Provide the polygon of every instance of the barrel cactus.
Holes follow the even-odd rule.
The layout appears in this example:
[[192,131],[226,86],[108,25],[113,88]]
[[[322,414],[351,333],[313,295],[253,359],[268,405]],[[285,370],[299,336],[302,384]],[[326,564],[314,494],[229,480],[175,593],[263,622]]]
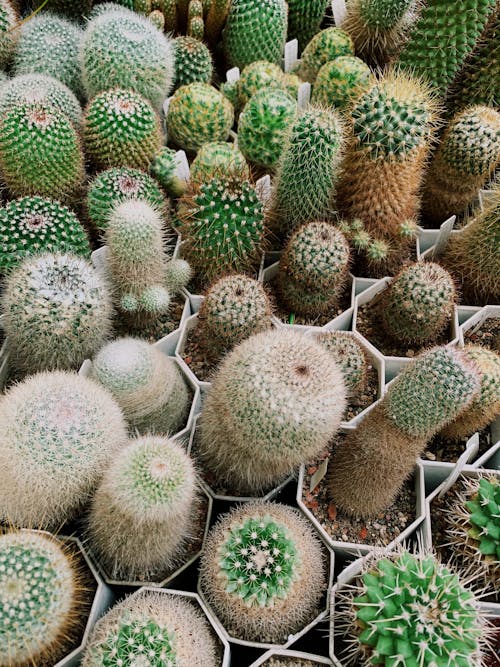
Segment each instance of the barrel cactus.
[[177,171],[177,162],[176,151],[165,146],[156,153],[150,165],[150,173],[161,186],[169,196],[175,197],[179,197],[185,192],[187,185],[186,181],[178,176]]
[[317,33],[306,46],[302,54],[300,66],[298,73],[303,80],[314,84],[319,71],[324,64],[335,59],[340,56],[354,56],[354,45],[351,38],[347,33],[340,29],[335,27],[331,27]]
[[199,150],[195,158],[191,164],[190,171],[191,180],[199,184],[210,181],[214,177],[223,175],[230,178],[235,178],[248,179],[250,174],[248,166],[244,156],[236,145],[228,142],[210,142],[203,145]]
[[336,107],[343,110],[349,110],[357,99],[371,86],[372,76],[370,68],[360,59],[353,56],[341,56],[322,66],[318,73],[312,92],[312,103],[317,104]]
[[368,362],[366,353],[362,346],[354,336],[348,332],[342,331],[332,330],[317,334],[314,338],[322,347],[330,353],[342,371],[346,388],[350,397],[355,398],[365,390],[367,384],[368,366]]
[[328,5],[328,0],[288,0],[288,28],[287,39],[290,40],[297,38],[299,46],[299,51],[303,49],[320,29],[320,26]]
[[211,54],[207,46],[200,41],[191,37],[183,36],[179,36],[174,39],[173,43],[175,58],[175,71],[176,69],[175,84],[175,88],[197,81],[205,83],[210,83],[213,75],[213,66]]
[[239,103],[243,105],[247,103],[253,95],[263,89],[274,88],[283,88],[283,72],[277,64],[267,61],[257,60],[247,65],[242,71],[240,77],[237,82],[237,87]]

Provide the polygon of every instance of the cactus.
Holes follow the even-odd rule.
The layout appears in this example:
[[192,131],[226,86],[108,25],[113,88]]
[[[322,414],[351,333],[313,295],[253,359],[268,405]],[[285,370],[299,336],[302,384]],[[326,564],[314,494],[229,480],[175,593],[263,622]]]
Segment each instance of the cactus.
[[297,103],[284,91],[277,89],[264,89],[253,95],[240,114],[238,125],[238,146],[248,161],[271,171],[275,168],[282,152],[284,140],[295,118],[297,111]]
[[284,643],[288,637],[300,630],[319,613],[319,604],[326,582],[326,576],[321,543],[311,527],[296,509],[274,503],[248,503],[222,516],[208,536],[200,567],[200,585],[204,595],[230,635],[249,641]]
[[205,83],[195,82],[178,89],[171,99],[167,115],[167,129],[169,139],[185,150],[196,151],[205,143],[213,141],[224,141],[228,138],[234,119],[234,110],[228,99],[213,87]]
[[[183,667],[217,667],[220,663],[212,629],[206,618],[190,600],[170,593],[166,590],[153,591],[145,589],[136,592],[113,607],[96,625],[90,636],[84,652],[82,667],[112,667],[120,665],[128,667],[150,664],[156,667],[172,665]],[[149,650],[146,656],[145,647]]]
[[324,663],[319,663],[315,661],[308,660],[308,659],[285,656],[281,657],[281,653],[276,657],[272,656],[263,663],[262,664],[266,667],[319,667],[319,665]]
[[89,262],[74,255],[44,253],[26,258],[13,269],[7,278],[2,300],[2,308],[4,312],[4,329],[9,338],[9,348],[11,352],[11,364],[23,373],[31,373],[43,370],[64,369],[77,369],[84,360],[98,350],[111,333],[111,298],[106,284]]
[[210,0],[209,7],[205,23],[205,34],[207,41],[211,44],[216,44],[219,40],[221,32],[225,24],[229,10],[231,0]]
[[309,106],[305,111],[297,116],[285,141],[278,167],[274,191],[274,201],[273,206],[281,231],[286,233],[313,219],[320,220],[328,216],[333,210],[333,202],[340,164],[343,133],[340,118],[335,111]]
[[328,0],[288,0],[288,28],[287,39],[290,40],[297,38],[299,46],[299,50],[302,50],[319,31],[321,23],[326,11]]
[[98,559],[104,569],[113,579],[138,580],[152,580],[173,569],[185,555],[187,539],[194,528],[197,495],[195,470],[191,460],[179,444],[168,438],[148,435],[131,441],[113,461],[106,471],[93,499],[88,520],[88,537],[90,549]]
[[95,97],[89,104],[85,112],[84,141],[87,154],[97,168],[121,167],[126,166],[147,170],[153,158],[163,144],[159,118],[146,99],[131,91],[115,89],[103,92]]
[[281,64],[286,39],[288,10],[285,0],[232,0],[227,17],[223,37],[223,48],[225,57],[229,67],[238,66],[241,70],[247,65],[258,60],[264,60],[277,64]]
[[0,535],[0,628],[0,645],[1,665],[8,667],[12,665],[57,664],[72,648],[72,643],[77,639],[81,624],[82,614],[86,611],[84,583],[74,558],[65,546],[49,534],[35,531],[17,531],[11,530]]
[[79,97],[82,93],[82,87],[81,72],[78,55],[83,32],[76,24],[50,13],[45,13],[36,16],[25,22],[22,26],[14,58],[13,71],[15,75],[38,73],[52,76],[66,85]]
[[500,412],[500,355],[495,352],[484,347],[471,345],[464,348],[464,352],[478,367],[481,374],[481,389],[479,395],[463,413],[443,430],[444,437],[458,439],[467,437],[489,425]]
[[[79,0],[75,2],[74,0],[50,0],[50,9],[60,14],[64,14],[73,19],[77,20],[81,20],[82,16],[86,17],[90,11],[92,6],[92,0]],[[35,0],[35,2],[29,3],[41,8],[43,4],[43,0]]]
[[467,0],[466,5],[460,0],[451,0],[447,2],[440,0],[428,0],[413,28],[406,44],[398,59],[399,67],[411,71],[413,75],[426,79],[439,94],[444,98],[448,87],[463,64],[467,56],[473,49],[485,27],[490,16],[495,10],[496,0]]
[[225,272],[240,272],[251,268],[260,257],[264,245],[265,228],[264,207],[250,181],[224,177],[214,177],[210,182],[199,185],[193,183],[191,188],[181,200],[179,208],[179,229],[185,242],[183,246],[183,253],[196,272],[209,280]]
[[374,306],[386,334],[394,340],[406,344],[414,343],[419,345],[430,344],[449,326],[457,298],[454,282],[450,274],[438,264],[424,261],[419,261],[409,265],[401,270],[382,294],[380,301]]
[[162,147],[152,160],[150,167],[150,173],[170,196],[175,197],[180,197],[185,191],[187,185],[185,181],[178,177],[176,173],[177,167],[176,151],[167,147]]
[[405,480],[411,473],[419,456],[432,436],[453,420],[471,404],[479,392],[480,382],[477,368],[460,349],[443,347],[434,348],[413,359],[397,377],[380,403],[366,415],[359,425],[335,450],[330,460],[330,471],[329,488],[337,507],[350,514],[361,517],[374,516],[388,507],[396,496]]
[[140,434],[155,433],[163,434],[176,432],[183,427],[189,408],[189,394],[185,381],[174,360],[164,355],[159,349],[143,340],[131,338],[122,338],[110,342],[101,349],[93,360],[92,377],[103,385],[115,398],[131,428],[137,430]]
[[27,104],[40,103],[44,105],[50,105],[69,119],[78,130],[81,126],[82,116],[82,110],[77,98],[69,88],[57,79],[51,76],[36,73],[16,76],[0,87],[0,115],[4,115],[6,111],[21,104]]
[[428,171],[423,197],[423,214],[430,223],[442,223],[450,214],[461,214],[471,204],[500,162],[500,112],[488,107],[474,106],[466,109],[453,117],[444,134]]
[[81,185],[84,174],[84,165],[83,154],[78,135],[70,120],[59,111],[47,104],[38,103],[24,104],[20,103],[7,110],[0,120],[0,167],[4,181],[13,196],[36,195],[56,198],[65,201],[72,199]]
[[90,183],[87,190],[86,207],[88,218],[93,227],[101,232],[105,231],[108,220],[116,206],[130,198],[139,199],[148,203],[159,211],[166,211],[167,207],[166,199],[154,179],[147,174],[139,170],[125,167],[107,169],[95,176]]
[[223,176],[227,178],[242,179],[248,179],[250,175],[249,169],[244,156],[235,144],[224,142],[211,142],[203,145],[198,152],[190,167],[191,181],[201,184],[209,181],[216,176]]
[[148,19],[130,11],[121,8],[115,12],[108,11],[93,19],[88,24],[82,41],[81,56],[83,78],[87,95],[91,98],[111,88],[120,88],[134,91],[149,101],[155,109],[159,110],[172,87],[175,76],[175,56],[172,41],[160,32]]
[[231,487],[243,491],[257,492],[278,482],[303,462],[319,454],[327,445],[339,426],[345,406],[345,389],[341,371],[326,350],[312,340],[288,330],[269,330],[252,336],[241,343],[225,357],[213,380],[211,391],[205,401],[201,415],[200,453],[207,467]]
[[356,338],[347,332],[333,330],[323,332],[315,336],[315,340],[326,350],[330,353],[342,371],[346,388],[350,397],[356,397],[362,394],[367,385],[368,366],[368,362],[366,354],[363,348]]
[[196,81],[209,84],[213,75],[213,68],[212,57],[207,46],[198,40],[185,36],[179,36],[173,42],[175,57],[175,68],[176,72],[175,85],[176,88]]
[[198,316],[199,339],[207,353],[216,357],[221,355],[252,335],[270,328],[272,324],[271,318],[272,312],[270,301],[261,283],[244,275],[238,274],[221,278],[211,285],[201,305]]
[[238,96],[238,80],[235,81],[226,81],[221,83],[220,87],[220,91],[228,101],[232,104],[236,116],[240,109],[240,104]]
[[165,18],[163,12],[159,10],[152,10],[148,15],[148,20],[152,22],[155,27],[162,33],[165,32]]
[[473,593],[466,586],[460,575],[440,562],[433,554],[424,552],[414,553],[399,548],[396,552],[379,554],[365,561],[361,573],[349,586],[347,591],[340,591],[338,598],[344,612],[337,611],[337,622],[344,623],[349,647],[342,656],[344,665],[403,665],[407,667],[419,665],[454,665],[464,667],[482,664],[481,652],[486,646],[487,635],[485,618]]
[[177,24],[177,0],[163,0],[163,14],[165,18],[165,32],[172,33],[175,31]]
[[125,443],[127,438],[126,427],[120,409],[108,392],[93,381],[73,373],[57,371],[36,374],[11,387],[0,399],[0,462],[5,475],[0,491],[1,519],[14,525],[50,528],[59,528],[78,514],[95,489],[107,463]]
[[295,231],[288,241],[280,258],[277,282],[281,302],[292,312],[308,316],[315,316],[332,312],[337,306],[344,290],[348,274],[350,253],[348,244],[343,234],[328,222],[310,222]]
[[321,67],[328,62],[334,60],[340,56],[354,56],[354,46],[352,40],[348,34],[339,28],[333,27],[321,31],[314,36],[305,48],[302,54],[301,62],[298,73],[300,78],[311,83],[314,83]]
[[328,62],[320,68],[314,84],[312,95],[312,103],[320,105],[333,106],[343,110],[349,110],[357,99],[372,85],[372,74],[370,68],[361,60],[353,56],[341,56]]
[[1,0],[0,5],[0,66],[5,67],[9,62],[17,44],[18,36],[18,31],[12,29],[19,23],[19,14],[16,5],[9,0]]
[[246,66],[241,73],[241,75],[237,82],[238,95],[239,101],[242,106],[246,104],[256,93],[263,89],[274,88],[283,88],[283,73],[280,67],[274,63],[263,61],[255,61]]

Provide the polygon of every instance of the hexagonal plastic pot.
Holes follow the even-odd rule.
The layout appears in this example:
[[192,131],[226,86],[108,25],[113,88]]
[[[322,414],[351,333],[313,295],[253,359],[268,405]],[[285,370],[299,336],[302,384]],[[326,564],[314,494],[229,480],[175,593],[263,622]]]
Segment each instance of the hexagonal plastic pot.
[[[460,325],[459,330],[459,343],[464,346],[465,342],[465,337],[467,333],[471,334],[476,332],[484,323],[487,319],[498,319],[500,323],[500,305],[488,305],[481,308],[474,308],[475,312]],[[474,309],[468,308],[469,312]]]
[[298,660],[307,661],[313,663],[312,667],[316,667],[316,665],[332,665],[333,663],[329,658],[308,653],[282,649],[270,649],[250,665],[250,667],[266,667],[266,662],[273,657],[282,657],[291,659],[294,658]]

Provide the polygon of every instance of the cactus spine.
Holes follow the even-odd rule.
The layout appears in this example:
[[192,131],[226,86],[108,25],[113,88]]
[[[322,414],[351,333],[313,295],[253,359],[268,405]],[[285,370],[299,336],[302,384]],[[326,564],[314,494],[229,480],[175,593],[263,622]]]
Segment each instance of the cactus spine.
[[331,330],[333,331],[326,331],[315,336],[315,340],[326,350],[330,353],[342,371],[346,388],[350,397],[355,398],[364,392],[367,383],[368,363],[366,354],[363,348],[356,338],[348,332]]
[[175,68],[176,72],[175,85],[176,88],[197,81],[209,84],[213,75],[213,66],[211,54],[207,46],[198,40],[191,37],[179,36],[173,41],[175,56]]
[[14,3],[9,0],[2,0],[0,3],[0,66],[5,67],[8,63],[16,47],[18,36],[16,31],[11,29],[19,22],[19,14]]
[[352,40],[348,34],[338,28],[332,27],[321,31],[315,35],[307,45],[302,53],[301,62],[298,72],[300,78],[314,84],[319,71],[324,64],[335,59],[340,56],[354,56],[354,46]]
[[328,0],[288,0],[288,24],[287,41],[298,38],[299,50],[303,49],[320,29],[320,25],[325,14],[328,2]]
[[336,107],[343,110],[349,110],[359,96],[372,86],[372,73],[368,66],[361,60],[353,56],[341,56],[322,66],[317,75],[312,94],[312,102],[316,104]]

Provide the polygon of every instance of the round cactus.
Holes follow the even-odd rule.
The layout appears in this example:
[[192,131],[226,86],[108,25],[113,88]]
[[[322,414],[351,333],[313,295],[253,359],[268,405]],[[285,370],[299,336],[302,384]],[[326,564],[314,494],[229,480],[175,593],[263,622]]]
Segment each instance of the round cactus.
[[71,254],[44,254],[26,258],[13,269],[7,279],[2,299],[4,315],[4,329],[9,338],[12,365],[18,370],[25,373],[56,369],[77,369],[82,362],[97,351],[111,333],[111,298],[104,280],[88,261]]
[[209,534],[200,567],[200,581],[203,594],[230,635],[249,641],[284,643],[288,637],[301,629],[319,613],[319,604],[326,582],[322,547],[312,528],[296,510],[281,504],[267,503],[249,503],[222,516]]
[[191,181],[201,184],[209,181],[216,176],[224,175],[225,177],[232,178],[248,179],[250,174],[248,166],[244,156],[235,144],[224,142],[211,142],[203,145],[199,150],[191,165],[190,170]]
[[185,192],[187,185],[186,181],[180,178],[176,173],[177,165],[176,151],[167,147],[162,147],[156,154],[153,159],[150,166],[150,173],[170,196],[175,197],[180,197]]
[[21,526],[60,527],[78,513],[95,489],[106,465],[127,440],[126,426],[119,408],[109,393],[95,382],[76,374],[57,371],[36,374],[9,389],[0,400],[1,429],[0,460],[5,477],[0,489],[0,503],[2,520]]
[[324,663],[318,663],[317,661],[304,658],[291,657],[287,655],[286,656],[279,653],[277,658],[273,656],[266,660],[263,664],[266,667],[319,667],[319,665]]
[[166,24],[164,13],[160,10],[152,10],[148,15],[148,20],[152,22],[155,27],[161,32],[165,32],[165,22]]
[[331,331],[326,331],[315,336],[315,340],[332,355],[335,361],[340,367],[342,371],[347,391],[351,397],[355,397],[361,394],[366,387],[367,381],[368,363],[366,354],[362,346],[355,337],[347,332],[333,330]]
[[8,202],[4,208],[0,209],[0,273],[5,273],[26,257],[44,252],[73,253],[77,255],[90,256],[90,247],[86,232],[74,213],[70,209],[56,201],[37,197],[26,197]]
[[15,3],[10,0],[1,0],[0,5],[0,66],[5,67],[9,62],[17,44],[18,36],[18,31],[12,29],[19,23],[19,15]]
[[345,388],[341,371],[327,351],[314,341],[290,331],[270,330],[252,336],[241,343],[227,355],[218,369],[201,415],[201,430],[200,451],[205,464],[231,487],[244,491],[256,492],[278,482],[298,466],[321,452],[339,427],[345,405]]
[[181,201],[179,212],[180,231],[185,242],[183,253],[197,273],[209,279],[226,272],[234,272],[243,271],[252,266],[259,258],[263,248],[265,230],[264,219],[264,208],[253,185],[247,180],[214,177],[210,182],[199,185],[194,185]]
[[240,114],[238,125],[238,145],[244,156],[252,163],[267,169],[275,169],[283,149],[284,141],[297,113],[297,103],[284,91],[277,89],[264,89],[253,95]]
[[354,45],[350,36],[342,30],[336,27],[332,27],[321,31],[314,36],[305,48],[302,54],[300,68],[298,74],[304,80],[314,84],[319,71],[324,64],[335,59],[340,56],[354,56]]
[[163,194],[155,180],[145,173],[137,169],[122,167],[106,170],[95,176],[89,185],[87,192],[86,207],[89,219],[94,228],[102,232],[106,229],[108,220],[117,205],[129,199],[141,199],[160,211],[166,211],[167,203]]
[[153,158],[162,145],[162,137],[159,119],[154,110],[146,100],[134,92],[119,89],[106,91],[96,96],[89,104],[85,113],[84,140],[87,154],[97,168],[120,167],[124,166],[148,169]]
[[237,82],[238,96],[240,104],[243,105],[249,101],[253,95],[263,89],[274,88],[283,88],[283,73],[280,67],[273,63],[265,61],[255,61],[246,66],[241,73],[240,77]]
[[176,667],[217,667],[220,662],[212,628],[206,618],[190,600],[164,590],[158,591],[140,590],[113,607],[96,625],[90,636],[83,657],[82,667],[113,667],[121,665],[128,667],[150,664],[156,667],[172,665]]
[[287,41],[298,38],[299,48],[301,51],[309,42],[315,34],[319,32],[321,23],[326,11],[328,0],[288,0],[288,24]]
[[313,88],[312,97],[312,103],[328,106],[333,106],[343,110],[351,108],[357,98],[363,94],[372,84],[372,74],[370,68],[360,59],[353,56],[341,56],[328,62],[320,68]]
[[175,58],[172,41],[159,31],[148,19],[133,12],[121,8],[115,12],[108,11],[93,19],[88,23],[82,42],[81,55],[83,78],[87,94],[91,98],[100,93],[111,88],[116,88],[132,90],[151,102],[155,110],[160,108],[172,87],[175,75]]
[[280,259],[277,279],[280,298],[283,304],[293,312],[303,315],[318,315],[333,312],[343,293],[348,274],[350,253],[349,246],[342,232],[327,222],[310,222],[295,231],[287,243]]
[[194,528],[194,517],[196,513],[196,473],[191,460],[180,445],[166,437],[154,437],[149,435],[130,442],[113,461],[106,471],[93,499],[88,521],[88,536],[90,548],[109,576],[115,579],[138,580],[147,581],[171,571],[184,555],[187,539]]
[[422,261],[418,261],[402,269],[384,292],[380,301],[375,308],[380,317],[385,332],[395,340],[404,344],[415,343],[419,344],[432,343],[445,329],[450,323],[457,297],[453,279],[446,269],[435,263]]
[[174,360],[164,355],[159,349],[143,340],[131,338],[122,338],[113,341],[104,346],[93,360],[92,377],[101,383],[115,398],[131,428],[142,434],[151,433],[176,433],[184,424],[189,407],[189,395],[185,381]]
[[82,110],[77,98],[71,90],[60,81],[52,76],[34,73],[16,76],[8,81],[0,89],[0,115],[4,114],[7,110],[20,104],[40,103],[53,106],[58,111],[64,114],[73,124],[76,128],[80,128],[82,117]]
[[209,84],[213,75],[213,68],[212,57],[207,46],[198,40],[191,37],[183,36],[178,36],[173,42],[175,57],[175,67],[176,71],[175,88],[197,81]]
[[236,114],[240,111],[240,103],[238,95],[238,81],[226,81],[221,83],[220,87],[220,91],[227,99],[231,103]]
[[78,135],[70,120],[59,111],[47,104],[37,103],[26,104],[21,103],[7,110],[0,120],[0,168],[7,187],[14,196],[37,195],[56,198],[65,201],[74,197],[82,182],[84,174],[84,165],[83,154]]
[[[92,0],[79,0],[75,2],[74,0],[50,0],[50,8],[60,14],[68,15],[70,18],[81,20],[82,16],[86,17],[90,11],[92,6]],[[35,0],[29,4],[33,4],[37,9],[38,7],[42,8],[43,2],[45,0]]]
[[201,305],[198,316],[200,340],[207,352],[216,356],[222,354],[253,334],[268,329],[272,326],[271,318],[272,312],[270,301],[261,283],[247,276],[239,274],[221,278],[210,287]]
[[80,96],[82,92],[82,86],[81,73],[78,55],[83,32],[76,24],[51,13],[42,13],[23,23],[15,53],[13,70],[15,75],[35,73],[49,75],[58,79],[72,90],[76,95]]
[[187,286],[192,277],[192,269],[189,263],[185,260],[177,258],[175,259],[170,259],[166,266],[166,283],[172,294],[178,294],[181,290]]
[[72,557],[62,544],[47,533],[26,530],[6,532],[0,535],[0,651],[1,655],[0,664],[4,666],[32,664],[56,664],[71,650],[71,644],[80,629],[85,593],[81,576]]
[[234,111],[232,105],[224,95],[208,84],[200,82],[194,82],[178,89],[171,99],[167,115],[167,128],[169,140],[171,140],[182,148],[189,151],[196,151],[205,143],[213,141],[226,141],[234,121]]
[[228,65],[232,67],[236,66],[242,69],[247,65],[257,60],[266,60],[273,63],[281,64],[285,44],[287,27],[287,5],[285,0],[232,0],[230,5],[223,35],[223,49]]

